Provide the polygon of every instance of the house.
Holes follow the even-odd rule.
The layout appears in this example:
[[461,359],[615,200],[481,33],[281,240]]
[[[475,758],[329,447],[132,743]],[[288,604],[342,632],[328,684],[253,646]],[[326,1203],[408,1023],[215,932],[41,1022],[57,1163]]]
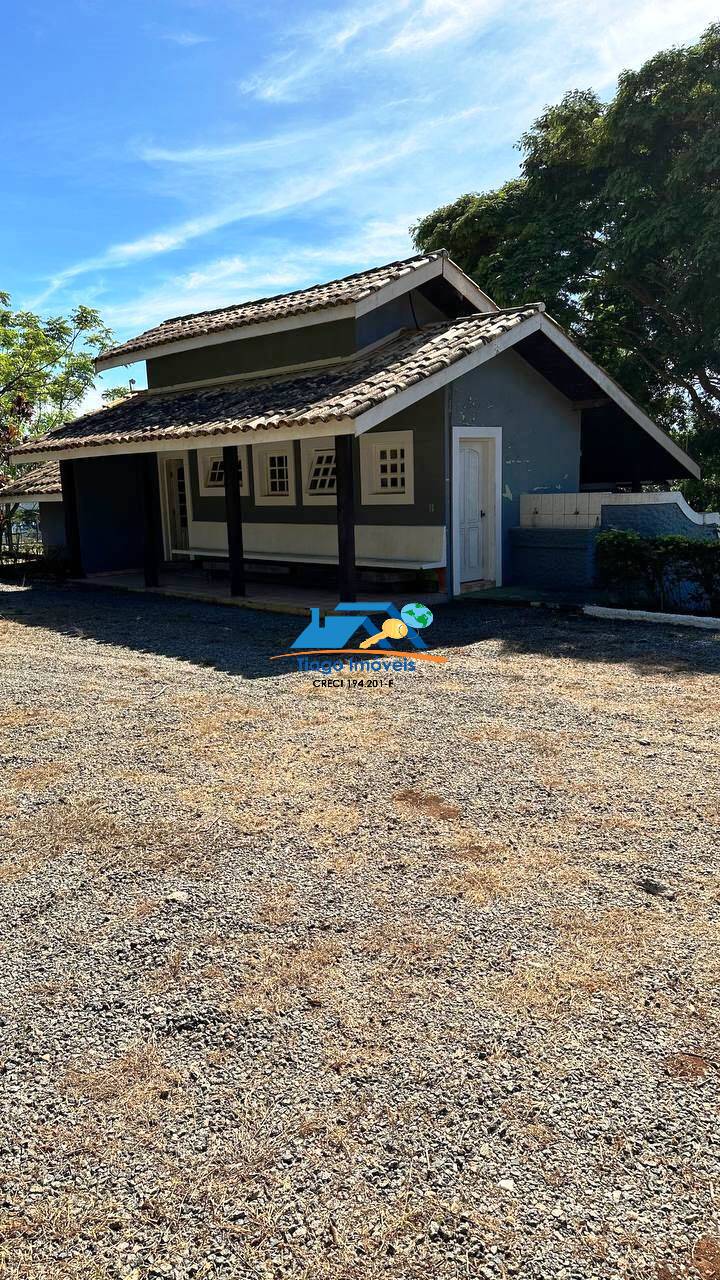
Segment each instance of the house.
[[[232,594],[244,593],[246,566],[330,566],[341,599],[354,600],[358,584],[430,570],[453,595],[479,584],[506,583],[532,572],[532,540],[553,535],[557,553],[548,571],[557,580],[565,540],[566,564],[577,568],[576,543],[592,537],[616,496],[642,506],[641,487],[699,475],[697,464],[548,316],[542,302],[501,309],[442,252],[414,257],[292,293],[171,319],[102,354],[97,370],[145,360],[148,390],[69,423],[17,449],[14,461],[59,466],[68,554],[77,575],[141,569],[150,588],[178,561],[222,561],[228,566]],[[563,506],[559,528],[536,527],[540,498]]]
[[53,461],[33,468],[16,477],[0,490],[0,505],[30,505],[38,507],[39,526],[44,550],[47,554],[62,555],[65,548],[65,529],[59,464]]

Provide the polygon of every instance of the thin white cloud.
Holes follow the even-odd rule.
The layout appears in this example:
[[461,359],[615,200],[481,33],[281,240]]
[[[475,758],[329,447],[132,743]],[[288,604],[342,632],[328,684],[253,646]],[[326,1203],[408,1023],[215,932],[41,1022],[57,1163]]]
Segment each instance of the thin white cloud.
[[[263,174],[260,182],[248,182],[247,192],[240,201],[220,204],[218,208],[163,229],[110,246],[102,252],[73,264],[54,275],[41,295],[32,300],[33,307],[42,306],[56,293],[80,278],[102,271],[122,268],[175,251],[194,241],[235,223],[252,219],[274,217],[341,193],[374,174],[402,167],[405,160],[432,145],[434,129],[448,122],[444,119],[385,137],[361,136],[345,145],[337,141],[332,153],[321,156],[314,170],[308,168],[309,153],[317,135],[310,135],[309,146],[302,150],[293,169],[277,162],[269,181]],[[207,170],[208,166],[218,168],[223,186],[229,176],[226,169],[227,148],[205,149],[192,148],[172,156],[173,164],[181,153],[187,165]],[[471,109],[456,114],[452,119],[467,119]]]
[[203,263],[186,272],[171,276],[152,289],[141,292],[126,302],[107,306],[103,315],[117,333],[138,332],[173,315],[196,312],[269,294],[301,288],[314,281],[348,273],[364,268],[369,262],[388,261],[412,253],[408,230],[412,215],[408,212],[392,221],[374,220],[369,222],[354,235],[330,241],[326,245],[299,247],[276,241],[265,242],[261,250],[249,256],[235,255]]
[[[148,186],[183,213],[135,236],[127,235],[57,272],[34,307],[51,297],[66,306],[89,295],[107,310],[115,327],[137,329],[179,312],[203,309],[259,293],[292,288],[408,252],[407,225],[468,190],[492,188],[512,175],[520,158],[507,150],[545,106],[572,88],[590,86],[609,94],[620,69],[636,66],[658,49],[694,39],[714,16],[715,0],[590,0],[504,0],[441,0],[368,0],[367,5],[344,4],[292,33],[292,53],[283,42],[245,87],[265,104],[250,111],[244,102],[242,132],[213,134],[206,129],[195,137],[149,142],[136,150],[139,187]],[[369,237],[368,227],[402,226],[398,234]],[[357,227],[357,253],[349,253],[347,227]],[[264,136],[251,136],[248,123],[261,116]],[[200,259],[191,271],[185,264],[190,252]],[[284,103],[304,99],[302,107],[288,111]],[[268,260],[262,263],[257,245],[264,245]],[[348,253],[335,252],[340,239]]]
[[466,39],[474,35],[500,11],[507,7],[501,0],[424,0],[419,9],[397,32],[382,52],[389,54],[405,54],[437,49],[440,44]]
[[162,39],[168,42],[183,47],[192,48],[202,44],[211,42],[211,37],[197,33],[188,31],[181,31],[177,32],[166,32],[162,34]]

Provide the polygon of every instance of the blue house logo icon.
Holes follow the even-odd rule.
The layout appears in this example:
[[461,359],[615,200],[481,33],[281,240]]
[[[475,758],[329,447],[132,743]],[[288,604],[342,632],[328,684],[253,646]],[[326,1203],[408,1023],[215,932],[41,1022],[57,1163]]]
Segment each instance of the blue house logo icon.
[[[345,603],[341,602],[321,619],[319,607],[312,607],[310,621],[291,645],[292,650],[331,651],[340,651],[351,647],[351,641],[361,632],[366,633],[361,648],[369,649],[372,641],[372,648],[393,649],[393,639],[399,637],[406,639],[418,650],[427,649],[426,645],[419,633],[403,619],[400,612],[392,602],[377,602]],[[380,615],[384,619],[378,627],[371,619]]]

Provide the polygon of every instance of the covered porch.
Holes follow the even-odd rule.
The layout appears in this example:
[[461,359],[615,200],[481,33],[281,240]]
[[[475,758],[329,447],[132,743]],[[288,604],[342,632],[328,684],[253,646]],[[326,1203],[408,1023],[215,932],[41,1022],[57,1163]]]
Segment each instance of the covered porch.
[[[112,590],[144,594],[150,592],[171,598],[200,600],[209,603],[251,608],[263,611],[306,616],[312,606],[328,611],[347,598],[331,588],[300,585],[286,580],[270,581],[247,580],[245,594],[233,596],[229,578],[212,578],[198,565],[167,565],[163,566],[158,586],[147,586],[143,572],[124,571],[107,573],[88,574],[76,580],[79,584]],[[423,591],[423,600],[430,605],[442,603],[448,598],[445,593]],[[379,598],[377,587],[373,589],[358,589],[355,599],[372,601]]]
[[[67,551],[72,577],[78,580],[89,578],[98,585],[124,586],[128,589],[164,590],[173,595],[186,588],[191,596],[243,601],[248,595],[247,551],[245,545],[241,496],[242,488],[241,465],[236,442],[226,443],[227,436],[222,449],[225,546],[194,547],[187,538],[188,477],[181,464],[168,468],[169,453],[145,449],[125,456],[124,484],[131,475],[123,528],[118,524],[116,512],[114,525],[118,553],[109,571],[93,572],[93,558],[83,527],[77,468],[83,466],[82,460],[62,459],[60,468]],[[333,597],[348,601],[357,599],[356,506],[352,429],[333,438],[336,499],[336,547]],[[270,581],[264,584],[253,583],[253,595],[269,604],[283,597],[287,603],[290,584]],[[250,550],[253,561],[283,558]]]

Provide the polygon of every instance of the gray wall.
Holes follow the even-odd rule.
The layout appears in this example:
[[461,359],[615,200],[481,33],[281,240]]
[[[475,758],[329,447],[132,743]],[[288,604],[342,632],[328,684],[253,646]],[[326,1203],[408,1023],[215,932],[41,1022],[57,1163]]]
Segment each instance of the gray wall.
[[[356,524],[399,525],[442,525],[445,521],[444,451],[444,395],[442,391],[428,396],[409,409],[392,417],[373,431],[414,430],[415,501],[412,505],[390,504],[363,506],[360,502],[360,470],[358,441],[354,442]],[[253,499],[253,473],[251,457],[249,469],[250,496],[241,499],[243,521],[250,522],[324,524],[336,524],[336,506],[303,505],[301,499],[300,442],[295,443],[296,506],[257,506]],[[225,497],[201,497],[199,493],[197,455],[190,453],[190,488],[193,517],[201,521],[225,521]]]
[[143,565],[144,530],[140,470],[142,455],[126,455],[95,459],[81,459],[73,463],[75,468],[82,561],[86,573],[137,568]]
[[520,495],[524,492],[573,492],[579,489],[580,454],[580,416],[568,400],[512,351],[505,351],[451,384],[450,413],[452,426],[503,427],[502,519],[503,523],[503,581],[510,581],[511,558],[510,529],[520,524]]
[[58,553],[63,551],[65,547],[65,533],[64,512],[62,502],[44,502],[40,501],[38,505],[41,537],[45,553]]

